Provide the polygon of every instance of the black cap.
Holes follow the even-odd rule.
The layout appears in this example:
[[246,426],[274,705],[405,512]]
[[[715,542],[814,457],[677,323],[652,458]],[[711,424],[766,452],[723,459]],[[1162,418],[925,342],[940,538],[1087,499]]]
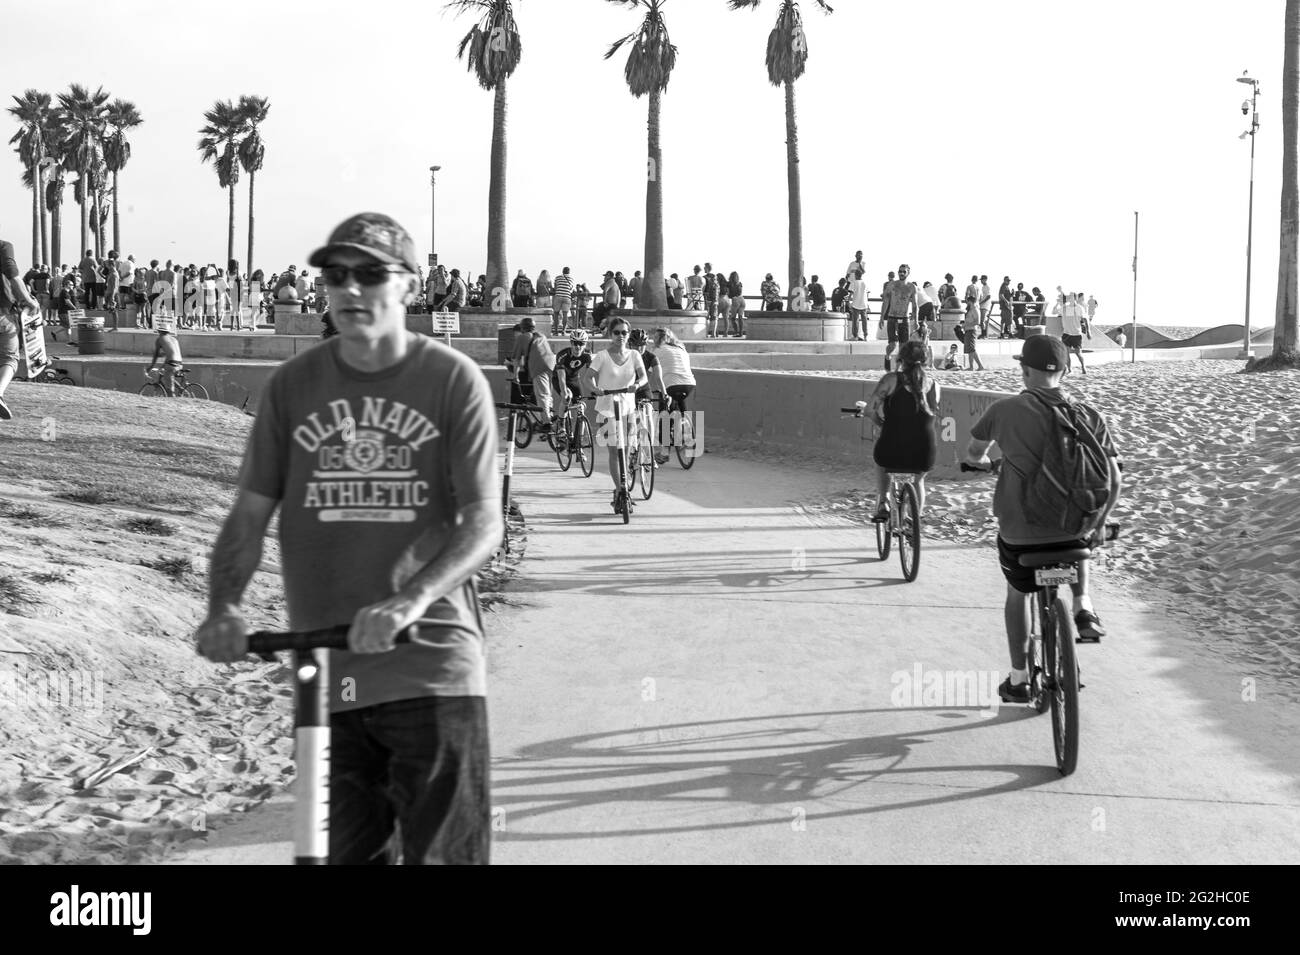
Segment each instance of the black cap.
[[1021,354],[1015,356],[1015,360],[1028,367],[1047,372],[1058,372],[1066,369],[1068,362],[1068,353],[1063,341],[1051,335],[1037,334],[1025,340]]
[[414,242],[409,233],[391,217],[378,213],[368,212],[352,216],[334,229],[325,245],[311,253],[309,264],[316,267],[326,267],[331,253],[344,249],[360,251],[386,264],[403,266],[412,273],[419,271]]

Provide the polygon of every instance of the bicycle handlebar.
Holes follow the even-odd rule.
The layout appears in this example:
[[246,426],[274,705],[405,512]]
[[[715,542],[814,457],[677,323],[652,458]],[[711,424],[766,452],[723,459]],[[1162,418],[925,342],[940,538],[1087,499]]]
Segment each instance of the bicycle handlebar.
[[972,465],[964,461],[960,463],[960,472],[992,473],[995,474],[999,472],[1001,467],[1002,458],[992,460],[990,466],[986,468]]
[[[320,630],[294,632],[258,631],[248,634],[248,653],[253,654],[266,654],[286,650],[307,650],[320,648],[347,649],[347,637],[351,625],[341,625]],[[413,624],[398,634],[396,640],[398,644],[410,643],[418,627]]]

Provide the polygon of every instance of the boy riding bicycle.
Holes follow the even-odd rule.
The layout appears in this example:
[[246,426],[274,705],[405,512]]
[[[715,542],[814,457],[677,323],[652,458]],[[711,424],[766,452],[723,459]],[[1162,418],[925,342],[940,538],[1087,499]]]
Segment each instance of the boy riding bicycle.
[[[1059,385],[1067,371],[1068,353],[1061,340],[1045,335],[1028,338],[1019,357],[1026,391],[993,403],[972,429],[966,459],[970,465],[987,470],[992,465],[986,453],[992,444],[999,444],[1003,460],[994,495],[994,511],[999,523],[998,542],[999,562],[1007,583],[1005,618],[1011,663],[1011,672],[998,691],[1005,702],[1028,702],[1027,642],[1029,635],[1030,597],[1037,589],[1033,570],[1019,565],[1020,555],[1035,551],[1104,547],[1105,524],[1120,495],[1121,475],[1117,452],[1104,418],[1094,408],[1072,403]],[[1028,521],[1024,510],[1025,492],[1033,477],[1043,471],[1057,437],[1054,415],[1067,407],[1103,453],[1110,483],[1103,504],[1081,533]],[[1106,634],[1088,593],[1088,561],[1079,562],[1078,583],[1072,584],[1074,621],[1080,638],[1098,640]]]

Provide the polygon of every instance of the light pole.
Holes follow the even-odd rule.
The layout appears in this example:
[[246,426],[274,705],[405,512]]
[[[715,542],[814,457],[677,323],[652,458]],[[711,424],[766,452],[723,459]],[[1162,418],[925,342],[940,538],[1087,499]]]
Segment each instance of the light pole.
[[442,167],[438,165],[434,165],[430,167],[431,177],[431,235],[430,258],[429,262],[431,267],[435,265],[437,261],[436,248],[436,174]]
[[1243,72],[1243,76],[1237,78],[1237,82],[1252,85],[1251,99],[1242,102],[1242,115],[1250,114],[1251,120],[1250,128],[1238,138],[1244,139],[1249,135],[1251,142],[1250,176],[1248,216],[1247,261],[1244,331],[1242,352],[1238,356],[1239,360],[1252,358],[1250,314],[1250,296],[1253,226],[1253,174],[1255,150],[1255,135],[1259,126],[1256,104],[1260,83]]

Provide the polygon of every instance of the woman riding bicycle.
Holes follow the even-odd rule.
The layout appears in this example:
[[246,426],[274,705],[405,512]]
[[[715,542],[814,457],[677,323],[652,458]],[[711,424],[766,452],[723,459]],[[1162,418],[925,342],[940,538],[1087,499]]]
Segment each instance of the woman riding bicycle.
[[926,347],[919,341],[908,341],[901,347],[899,355],[900,370],[882,377],[871,400],[872,416],[880,427],[873,449],[873,457],[877,467],[878,506],[872,521],[882,523],[889,519],[889,473],[911,473],[917,475],[915,483],[919,509],[923,512],[925,501],[925,474],[934,468],[937,455],[936,425],[940,393],[940,385],[928,372],[925,365]]
[[[590,365],[582,373],[585,386],[596,394],[597,436],[609,447],[608,464],[614,491],[613,504],[617,512],[621,488],[619,462],[620,449],[627,446],[629,433],[635,422],[635,391],[649,383],[640,355],[626,347],[631,330],[626,318],[616,317],[610,320],[607,330],[612,342],[607,349],[594,354]],[[613,422],[616,403],[623,432],[620,436]]]
[[[668,403],[664,410],[674,412],[684,416],[688,413],[687,400],[696,388],[696,381],[691,369],[689,354],[678,338],[666,326],[654,329],[655,353],[659,361],[660,372],[668,399]],[[661,452],[655,459],[661,464],[668,460],[667,454]]]

